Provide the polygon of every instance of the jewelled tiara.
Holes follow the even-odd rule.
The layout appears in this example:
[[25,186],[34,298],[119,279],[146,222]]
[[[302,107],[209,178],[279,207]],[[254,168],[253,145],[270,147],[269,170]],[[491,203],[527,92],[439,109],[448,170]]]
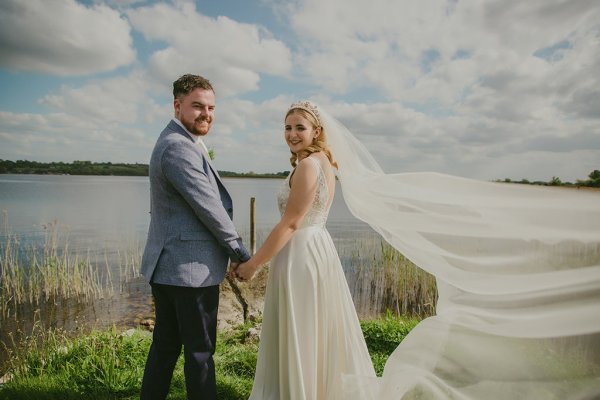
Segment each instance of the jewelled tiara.
[[317,106],[308,101],[300,101],[294,103],[289,107],[288,112],[291,110],[296,109],[301,109],[306,111],[312,115],[316,120],[319,126],[321,126],[322,125],[319,113]]

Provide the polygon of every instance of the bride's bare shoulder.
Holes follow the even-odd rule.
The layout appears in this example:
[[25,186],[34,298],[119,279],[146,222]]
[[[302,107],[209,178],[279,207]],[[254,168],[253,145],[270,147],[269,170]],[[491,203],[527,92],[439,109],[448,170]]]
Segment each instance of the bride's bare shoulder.
[[312,181],[317,179],[317,171],[315,167],[315,161],[320,162],[316,159],[310,159],[309,160],[310,156],[304,158],[300,160],[294,170],[290,179],[290,185],[295,181],[301,180],[305,182],[308,181]]

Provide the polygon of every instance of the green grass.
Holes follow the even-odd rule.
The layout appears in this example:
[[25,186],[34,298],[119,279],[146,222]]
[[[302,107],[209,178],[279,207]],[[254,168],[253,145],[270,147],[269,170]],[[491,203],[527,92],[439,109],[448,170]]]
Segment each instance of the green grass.
[[419,320],[414,318],[410,319],[393,316],[389,310],[387,314],[384,318],[373,320],[361,321],[361,326],[375,370],[378,376],[381,376],[388,357],[409,332],[415,327]]
[[[23,341],[13,350],[9,368],[12,379],[0,388],[0,400],[96,399],[100,400],[117,399],[137,399],[147,354],[151,341],[151,336],[147,331],[135,330],[124,332],[111,329],[103,331],[96,331],[72,337],[63,332],[56,331],[39,333]],[[258,343],[246,340],[245,333],[253,324],[248,323],[225,333],[220,333],[215,358],[219,398],[225,400],[247,399],[251,391],[256,363]],[[415,320],[406,320],[388,315],[384,319],[360,322],[376,369],[379,375],[389,355],[415,324]],[[185,384],[183,372],[183,360],[181,356],[175,370],[168,400],[185,400]]]

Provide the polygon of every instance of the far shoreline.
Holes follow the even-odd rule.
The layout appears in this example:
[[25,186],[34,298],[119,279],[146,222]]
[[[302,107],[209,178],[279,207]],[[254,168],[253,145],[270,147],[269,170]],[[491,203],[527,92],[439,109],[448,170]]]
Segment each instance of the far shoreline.
[[[42,162],[23,160],[12,161],[0,159],[0,174],[37,175],[59,175],[82,176],[148,176],[149,167],[148,164],[132,163],[93,162],[89,161],[57,162]],[[275,179],[281,179],[287,177],[291,171],[259,173],[253,171],[245,172],[223,171],[219,170],[218,172],[221,177]]]
[[[70,163],[62,162],[42,162],[23,160],[12,161],[0,159],[0,174],[39,175],[60,175],[83,176],[149,176],[149,164],[131,163],[96,162],[76,160]],[[509,178],[492,180],[492,182],[518,184],[537,186],[577,188],[590,188],[595,189],[600,188],[600,170],[594,170],[588,176],[587,180],[578,179],[575,183],[563,181],[555,175],[548,181],[531,181],[527,179],[513,180]],[[240,173],[232,171],[218,170],[219,175],[223,178],[284,179],[290,174],[289,170],[277,172],[259,173],[252,171]]]
[[[76,176],[80,177],[85,176],[90,176],[123,177],[148,177],[148,175],[138,175],[132,174],[128,175],[124,174],[84,174],[57,173],[29,172],[0,172],[0,176],[5,175],[15,175],[50,176]],[[262,179],[285,179],[286,176],[282,176],[274,174],[257,174],[237,173],[234,175],[227,175],[220,173],[223,171],[218,171],[221,178],[239,178]]]

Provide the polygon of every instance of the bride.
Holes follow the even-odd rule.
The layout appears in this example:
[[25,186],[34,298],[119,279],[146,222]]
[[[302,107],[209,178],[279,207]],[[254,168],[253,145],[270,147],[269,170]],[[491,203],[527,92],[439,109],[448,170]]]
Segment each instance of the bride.
[[347,374],[376,377],[337,252],[325,225],[334,194],[335,177],[331,168],[338,167],[327,145],[327,131],[323,128],[317,108],[309,102],[292,104],[285,117],[285,139],[292,153],[291,162],[294,168],[283,184],[277,199],[282,217],[255,255],[236,270],[236,276],[243,280],[251,279],[259,267],[273,257],[269,271],[256,373],[251,399],[262,400],[297,399],[334,399],[342,384],[342,376]]
[[[241,280],[250,280],[260,266],[271,258],[256,376],[251,399],[487,399],[600,399],[600,197],[597,193],[561,188],[550,188],[483,182],[434,173],[385,174],[364,146],[335,118],[308,101],[292,104],[285,117],[285,137],[292,153],[293,169],[277,198],[283,216],[254,257],[234,271]],[[436,277],[439,294],[436,315],[419,323],[391,355],[381,378],[375,377],[341,267],[329,234],[324,227],[334,188],[332,167],[336,167],[344,198],[351,212],[369,225],[410,260]]]

